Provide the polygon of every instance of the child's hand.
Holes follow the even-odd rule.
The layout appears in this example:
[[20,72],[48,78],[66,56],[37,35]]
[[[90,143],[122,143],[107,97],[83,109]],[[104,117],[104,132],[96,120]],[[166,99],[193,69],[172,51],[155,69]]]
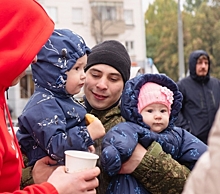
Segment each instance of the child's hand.
[[105,134],[105,129],[100,120],[96,117],[97,118],[93,120],[93,122],[88,125],[87,128],[89,132],[92,139],[93,140],[95,140],[104,136]]
[[88,147],[88,151],[91,153],[95,153],[95,147],[92,145]]

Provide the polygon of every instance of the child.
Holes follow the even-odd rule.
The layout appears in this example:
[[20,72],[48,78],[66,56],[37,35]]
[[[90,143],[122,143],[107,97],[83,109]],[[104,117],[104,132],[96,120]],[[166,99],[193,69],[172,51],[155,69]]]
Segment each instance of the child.
[[95,119],[90,125],[86,126],[85,119],[86,109],[74,100],[73,95],[78,93],[83,86],[85,81],[85,76],[84,69],[87,62],[87,56],[90,52],[90,50],[86,45],[83,38],[67,29],[55,30],[41,50],[37,55],[38,59],[37,63],[32,65],[33,78],[35,83],[35,91],[18,119],[19,123],[19,128],[17,135],[22,152],[28,157],[29,165],[34,165],[37,160],[45,156],[49,155],[52,159],[57,160],[60,164],[64,164],[64,151],[69,149],[74,150],[90,151],[94,152],[93,141],[94,140],[101,137],[105,134],[105,130],[99,119]]
[[149,193],[135,179],[132,175],[117,175],[121,168],[121,164],[128,160],[138,142],[142,144],[146,148],[154,141],[160,143],[164,151],[172,156],[179,163],[186,166],[191,170],[200,156],[207,150],[207,146],[194,136],[185,130],[174,126],[174,123],[180,110],[182,101],[182,95],[179,91],[175,82],[168,77],[162,74],[145,74],[134,78],[128,81],[122,94],[121,105],[121,114],[127,121],[117,125],[107,132],[107,133],[103,140],[101,161],[104,168],[111,176],[115,175],[112,180],[108,188],[107,193],[134,193],[137,191],[141,193]]

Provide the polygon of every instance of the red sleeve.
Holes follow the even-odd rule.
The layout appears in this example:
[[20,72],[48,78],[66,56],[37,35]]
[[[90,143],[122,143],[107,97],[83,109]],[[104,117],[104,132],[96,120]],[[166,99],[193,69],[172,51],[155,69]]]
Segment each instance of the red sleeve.
[[[57,190],[55,188],[52,184],[45,182],[46,183],[32,185],[30,186],[25,187],[23,191],[20,193],[25,194],[32,194],[30,193],[37,194],[58,194]],[[15,193],[17,193],[16,191]]]
[[[13,194],[58,194],[58,193],[54,186],[51,184],[47,182],[40,184],[36,184],[25,187],[24,190],[18,190],[13,192]],[[9,192],[4,192],[4,194],[9,194]],[[12,194],[11,192],[10,194]]]

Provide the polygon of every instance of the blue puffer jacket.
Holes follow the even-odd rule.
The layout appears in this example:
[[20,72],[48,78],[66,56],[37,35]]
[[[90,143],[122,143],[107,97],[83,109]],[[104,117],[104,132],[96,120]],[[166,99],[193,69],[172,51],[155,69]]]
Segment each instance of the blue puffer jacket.
[[74,101],[73,97],[66,92],[65,87],[67,76],[65,72],[70,70],[76,62],[77,59],[90,52],[83,39],[79,35],[75,34],[69,30],[55,30],[47,42],[38,54],[38,62],[32,65],[33,78],[35,83],[35,89],[34,93],[25,107],[18,119],[20,128],[16,134],[23,153],[25,153],[29,160],[29,164],[32,165],[39,159],[47,155],[63,164],[64,156],[64,151],[68,149],[84,150],[88,150],[88,146],[92,145],[93,142],[87,130],[84,117],[86,113],[85,108],[78,103]]
[[[108,131],[103,140],[102,145],[102,149],[101,162],[105,171],[111,176],[116,175],[120,170],[122,163],[128,160],[137,144],[138,143],[142,144],[146,149],[153,141],[157,141],[162,147],[165,152],[172,155],[172,157],[180,163],[186,165],[189,169],[193,168],[196,162],[203,153],[207,150],[207,146],[197,138],[185,130],[174,126],[174,123],[181,108],[182,103],[182,95],[179,91],[175,82],[168,77],[162,74],[144,74],[146,75],[141,75],[130,80],[126,83],[122,96],[121,103],[121,114],[127,121],[118,124]],[[159,134],[149,130],[149,126],[144,123],[141,114],[139,114],[137,106],[138,102],[138,97],[140,89],[146,82],[154,82],[170,89],[174,94],[174,101],[171,107],[171,112],[169,124],[167,128]]]

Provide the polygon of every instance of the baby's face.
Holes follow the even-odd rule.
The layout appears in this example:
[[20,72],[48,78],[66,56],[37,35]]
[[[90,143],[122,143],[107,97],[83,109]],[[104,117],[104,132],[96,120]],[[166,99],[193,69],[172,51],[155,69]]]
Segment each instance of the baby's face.
[[84,71],[85,65],[86,67],[87,59],[87,55],[85,54],[84,56],[78,59],[71,69],[67,72],[66,71],[67,77],[66,86],[66,90],[69,94],[74,95],[79,93],[85,82],[86,75]]
[[143,122],[148,125],[150,126],[150,130],[155,132],[158,133],[162,131],[167,128],[167,127],[169,123],[169,114],[168,107],[163,104],[158,103],[154,103],[147,106],[142,110],[140,114],[141,114],[143,118]]

